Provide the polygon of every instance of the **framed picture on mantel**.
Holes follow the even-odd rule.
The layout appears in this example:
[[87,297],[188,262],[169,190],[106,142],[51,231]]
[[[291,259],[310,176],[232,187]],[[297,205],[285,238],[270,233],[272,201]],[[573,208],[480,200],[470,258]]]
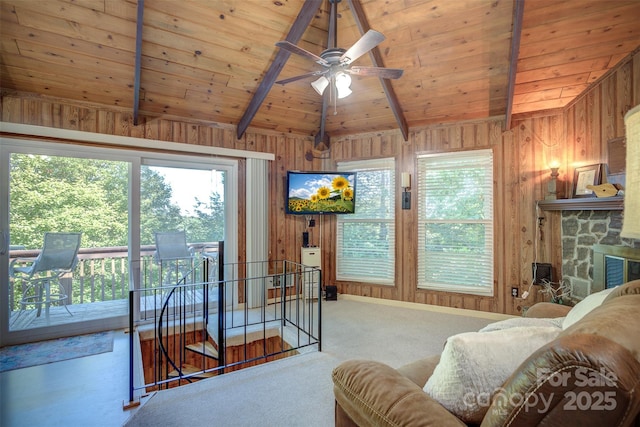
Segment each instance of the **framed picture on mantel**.
[[574,174],[572,198],[595,197],[595,193],[586,187],[589,185],[599,185],[601,180],[602,163],[575,168]]

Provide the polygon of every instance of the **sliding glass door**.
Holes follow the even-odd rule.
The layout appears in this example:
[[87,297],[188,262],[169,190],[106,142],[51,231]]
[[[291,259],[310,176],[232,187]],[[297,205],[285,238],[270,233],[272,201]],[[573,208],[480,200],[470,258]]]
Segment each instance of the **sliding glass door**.
[[[145,281],[150,269],[157,269],[156,233],[178,232],[184,234],[189,250],[201,253],[214,248],[217,241],[226,239],[230,232],[237,229],[234,215],[228,215],[235,207],[235,191],[237,167],[235,161],[201,159],[195,156],[163,155],[145,156],[146,153],[2,139],[0,158],[2,165],[0,176],[2,246],[0,253],[0,291],[2,343],[14,343],[126,326],[128,322],[128,291],[149,285]],[[235,246],[233,238],[226,247],[235,255]],[[77,237],[81,240],[77,249],[74,244]]]
[[128,291],[130,286],[128,249],[129,219],[128,202],[130,198],[129,182],[130,160],[105,153],[71,150],[67,147],[22,142],[18,145],[2,145],[3,193],[2,216],[8,223],[3,228],[6,249],[3,253],[3,268],[2,305],[3,329],[7,334],[8,341],[43,338],[84,330],[93,331],[101,325],[119,326],[128,315]]
[[217,259],[218,242],[225,239],[225,184],[227,172],[206,163],[170,161],[161,161],[157,159],[144,159],[141,167],[140,218],[140,232],[142,287],[149,289],[159,286],[171,287],[177,284],[193,284],[217,279],[216,271],[206,272],[210,277],[205,276],[204,262],[208,258]]

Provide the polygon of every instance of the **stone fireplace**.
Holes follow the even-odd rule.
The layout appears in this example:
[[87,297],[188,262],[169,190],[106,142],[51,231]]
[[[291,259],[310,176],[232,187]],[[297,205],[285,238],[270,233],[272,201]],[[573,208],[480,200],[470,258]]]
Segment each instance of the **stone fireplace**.
[[[606,247],[621,248],[633,248],[637,250],[613,250],[613,257],[625,259],[628,257],[640,259],[640,240],[620,238],[620,234],[622,226],[622,211],[616,210],[563,210],[562,215],[562,279],[571,286],[573,299],[580,300],[591,293],[602,289],[599,277],[603,273],[599,271],[602,267],[596,267],[596,279],[594,283],[594,246],[603,247],[606,252]],[[620,263],[610,262],[612,266]]]

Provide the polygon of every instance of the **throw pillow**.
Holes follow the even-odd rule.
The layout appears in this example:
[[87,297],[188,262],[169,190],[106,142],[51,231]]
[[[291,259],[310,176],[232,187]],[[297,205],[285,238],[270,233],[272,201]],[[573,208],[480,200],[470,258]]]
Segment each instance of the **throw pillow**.
[[446,343],[439,362],[423,389],[430,396],[465,423],[480,423],[489,407],[492,397],[519,365],[536,350],[554,339],[562,331],[556,327],[529,326],[531,327],[516,327],[488,332],[473,332],[459,334],[449,338]]
[[615,288],[610,288],[599,292],[591,294],[575,305],[569,312],[563,321],[562,328],[564,330],[578,321],[592,310],[601,305],[606,298]]

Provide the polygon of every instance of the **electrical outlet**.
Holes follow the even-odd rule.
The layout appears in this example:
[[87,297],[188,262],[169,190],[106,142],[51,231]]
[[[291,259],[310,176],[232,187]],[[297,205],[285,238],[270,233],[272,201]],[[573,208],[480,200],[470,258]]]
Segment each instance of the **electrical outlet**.
[[512,296],[512,297],[517,298],[518,296],[518,289],[517,287],[513,287],[511,288]]

